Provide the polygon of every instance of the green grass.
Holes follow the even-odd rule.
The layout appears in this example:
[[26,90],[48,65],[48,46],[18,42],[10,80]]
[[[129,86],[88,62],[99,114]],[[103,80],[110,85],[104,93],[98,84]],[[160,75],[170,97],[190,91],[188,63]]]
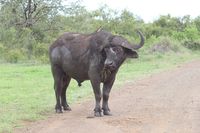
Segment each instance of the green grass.
[[[49,65],[38,65],[16,64],[1,64],[0,67],[0,132],[12,132],[13,128],[22,126],[21,124],[25,121],[33,121],[46,118],[50,114],[54,113],[55,97],[53,87],[53,81]],[[121,67],[119,72],[117,76],[117,80],[114,88],[118,88],[118,86],[123,85],[125,81],[137,79],[153,73],[159,72],[165,69],[168,69],[176,65],[192,59],[200,57],[198,54],[185,54],[187,55],[176,54],[164,55],[157,54],[155,55],[151,55],[141,56],[140,59],[134,60],[129,60]],[[68,92],[68,99],[69,103],[73,103],[89,96],[93,96],[91,87],[88,81],[83,83],[82,87],[78,87],[77,83],[72,79]]]

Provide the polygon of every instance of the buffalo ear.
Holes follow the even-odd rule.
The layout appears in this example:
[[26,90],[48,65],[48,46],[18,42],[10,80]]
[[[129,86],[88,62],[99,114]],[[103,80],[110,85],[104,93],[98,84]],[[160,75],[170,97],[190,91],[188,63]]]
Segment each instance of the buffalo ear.
[[138,58],[138,53],[135,51],[130,49],[124,48],[125,49],[125,53],[127,58]]

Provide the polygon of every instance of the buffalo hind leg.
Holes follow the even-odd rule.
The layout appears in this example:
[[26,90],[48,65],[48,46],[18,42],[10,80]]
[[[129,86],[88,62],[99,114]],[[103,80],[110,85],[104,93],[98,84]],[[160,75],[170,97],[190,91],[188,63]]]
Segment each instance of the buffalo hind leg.
[[61,100],[61,96],[63,81],[64,72],[63,71],[59,66],[55,65],[53,65],[52,68],[52,72],[54,79],[54,87],[56,98],[56,105],[55,107],[56,113],[62,113]]
[[66,91],[71,79],[72,78],[67,75],[64,75],[63,78],[63,82],[61,96],[62,103],[63,109],[67,111],[71,111],[71,109],[68,104],[67,102],[66,95]]

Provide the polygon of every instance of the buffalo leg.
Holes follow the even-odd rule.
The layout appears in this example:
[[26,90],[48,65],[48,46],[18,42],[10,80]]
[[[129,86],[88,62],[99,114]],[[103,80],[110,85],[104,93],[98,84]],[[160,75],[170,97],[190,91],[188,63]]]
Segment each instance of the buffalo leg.
[[61,95],[62,105],[64,110],[72,111],[71,110],[71,109],[68,104],[66,98],[66,91],[71,79],[68,75],[65,75],[63,78],[63,83]]
[[102,116],[101,112],[102,112],[100,104],[101,98],[101,97],[100,82],[98,81],[92,80],[91,82],[93,89],[95,97],[96,105],[95,103],[94,115],[97,117],[101,117]]
[[91,69],[88,74],[89,74],[90,79],[92,86],[95,98],[96,106],[95,104],[94,114],[97,118],[98,117],[102,116],[101,112],[102,112],[100,103],[101,99],[101,95],[100,84],[101,82],[100,77],[96,70],[95,69]]
[[88,73],[92,86],[95,98],[95,103],[96,101],[94,111],[94,116],[99,117],[103,116],[102,115],[102,111],[100,103],[101,99],[101,91],[100,87],[101,79],[99,74],[97,70],[96,71],[96,67],[91,67]]
[[54,79],[54,87],[56,98],[56,105],[55,107],[56,113],[62,113],[61,100],[61,96],[63,81],[64,72],[63,71],[59,66],[53,65],[52,68],[52,72]]
[[110,79],[106,82],[104,83],[103,88],[103,106],[102,104],[103,114],[106,115],[111,115],[110,110],[108,104],[109,95],[112,87],[115,80],[115,75],[114,77]]

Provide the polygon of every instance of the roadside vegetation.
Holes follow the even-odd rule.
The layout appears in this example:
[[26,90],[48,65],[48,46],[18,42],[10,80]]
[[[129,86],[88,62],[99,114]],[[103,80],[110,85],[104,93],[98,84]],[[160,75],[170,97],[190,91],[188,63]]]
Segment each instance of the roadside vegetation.
[[[61,0],[54,1],[52,0],[47,1],[43,0],[5,0],[0,2],[0,89],[0,132],[12,132],[14,127],[20,127],[23,123],[45,118],[54,113],[55,97],[53,87],[53,79],[51,74],[48,56],[48,48],[55,39],[64,32],[69,31],[85,33],[89,33],[94,32],[97,28],[101,27],[111,32],[125,37],[131,42],[138,42],[139,38],[135,32],[135,29],[139,29],[144,33],[146,40],[144,47],[139,52],[139,59],[129,60],[122,66],[118,74],[114,89],[121,88],[127,81],[137,79],[175,66],[181,63],[194,59],[200,58],[200,16],[193,19],[187,15],[183,17],[173,17],[169,15],[161,16],[156,20],[152,22],[146,23],[140,18],[136,16],[132,13],[126,10],[120,12],[112,10],[105,5],[94,11],[87,11],[78,1],[67,5],[62,5]],[[89,82],[84,82],[82,88],[78,87],[77,83],[72,80],[68,92],[68,99],[70,103],[78,102],[87,97],[93,96],[91,87]]]
[[0,58],[1,62],[20,63],[25,62],[48,63],[48,47],[56,38],[64,32],[68,32],[70,31],[74,32],[89,33],[94,32],[97,28],[101,27],[111,32],[125,37],[130,41],[137,41],[138,37],[134,29],[140,29],[144,34],[146,38],[146,49],[142,50],[149,50],[149,49],[160,52],[166,52],[171,51],[178,52],[182,52],[183,47],[192,50],[200,50],[200,16],[193,19],[188,15],[181,17],[173,17],[169,15],[161,16],[156,20],[152,22],[146,23],[143,20],[127,10],[119,11],[112,10],[107,6],[105,5],[94,11],[88,11],[77,1],[67,5],[62,5],[61,0],[54,1],[52,0],[47,1],[43,0],[13,0],[15,1],[5,0],[0,2]]

